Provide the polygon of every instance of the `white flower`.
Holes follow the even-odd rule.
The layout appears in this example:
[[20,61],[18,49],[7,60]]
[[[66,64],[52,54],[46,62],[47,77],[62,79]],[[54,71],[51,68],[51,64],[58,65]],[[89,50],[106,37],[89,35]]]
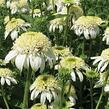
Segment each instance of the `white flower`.
[[40,94],[40,101],[43,105],[46,101],[47,99],[50,104],[52,100],[56,98],[59,90],[60,90],[58,84],[57,80],[51,75],[41,75],[39,76],[38,76],[34,82],[30,87],[31,95],[31,100],[33,100],[39,96]]
[[79,36],[83,34],[86,39],[89,40],[87,39],[92,39],[97,38],[95,37],[99,34],[100,30],[99,26],[102,22],[103,23],[102,19],[98,17],[94,16],[82,16],[80,17],[75,21],[73,26],[72,27],[73,31],[74,29],[75,34]]
[[51,68],[52,67],[55,61],[55,57],[51,49],[51,44],[48,38],[43,34],[39,32],[27,32],[25,33],[24,33],[17,39],[16,40],[12,48],[12,49],[5,58],[5,63],[9,63],[9,61],[15,62],[16,67],[17,67],[21,72],[23,68],[24,68],[28,69],[31,65],[31,67],[33,71],[37,71],[39,68],[41,73],[44,70],[45,66],[45,64],[46,60],[49,64]]
[[65,23],[65,17],[60,17],[62,18],[56,18],[50,21],[49,31],[52,32],[56,32],[56,30],[60,32],[61,33],[63,31]]
[[[83,80],[83,75],[81,71],[81,69],[82,69],[86,70],[87,68],[86,64],[85,64],[84,60],[81,59],[81,58],[73,56],[67,56],[69,57],[64,57],[60,62],[60,66],[59,64],[60,68],[58,69],[62,69],[63,68],[67,70],[67,72],[59,72],[61,73],[66,73],[70,74],[73,81],[76,81],[76,73],[78,76],[81,83]],[[63,74],[65,75],[67,74]]]
[[28,1],[26,0],[11,0],[7,1],[7,8],[10,8],[11,12],[11,14],[15,14],[17,12],[23,12],[24,13],[28,11],[29,10]]
[[104,50],[103,50],[100,56],[91,57],[91,59],[94,59],[93,65],[97,64],[98,62],[98,65],[97,70],[101,72],[103,72],[107,67],[109,63],[109,48],[108,48]]
[[16,18],[12,18],[9,22],[9,18],[7,16],[5,19],[6,26],[5,29],[5,37],[4,35],[5,39],[10,35],[12,39],[13,40],[17,38],[18,36],[18,34],[22,28],[23,31],[26,31],[28,26],[29,28],[30,26],[30,24],[21,19],[17,18],[16,20]]
[[17,81],[14,79],[13,72],[7,68],[0,68],[0,79],[1,85],[4,85],[5,83],[10,86],[11,84],[11,82],[15,84],[17,84]]
[[104,36],[102,40],[107,42],[106,43],[108,46],[109,44],[109,27],[107,27],[105,31]]

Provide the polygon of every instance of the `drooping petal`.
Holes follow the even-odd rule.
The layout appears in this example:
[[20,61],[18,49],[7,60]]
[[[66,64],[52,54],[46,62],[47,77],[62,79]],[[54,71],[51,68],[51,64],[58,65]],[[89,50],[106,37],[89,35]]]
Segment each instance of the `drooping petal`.
[[35,95],[36,89],[34,89],[31,94],[31,95],[30,99],[33,100],[35,99]]
[[11,37],[13,41],[14,40],[18,37],[18,31],[17,30],[13,30],[11,33]]
[[52,95],[49,90],[46,94],[47,98],[47,99],[49,102],[50,103],[52,99]]
[[5,63],[9,63],[9,61],[13,59],[17,54],[18,53],[14,50],[13,50],[9,52],[5,58]]
[[72,80],[75,81],[76,81],[76,76],[74,71],[72,71],[71,74]]
[[105,88],[104,86],[104,91],[107,92],[109,92],[109,84],[106,84]]
[[93,65],[94,65],[99,62],[102,58],[98,57],[100,58],[95,59],[93,63]]
[[26,54],[22,55],[21,54],[17,55],[17,56],[15,60],[15,64],[18,69],[22,72],[22,71],[26,57]]
[[83,74],[78,70],[76,70],[76,72],[80,80],[81,83],[83,80]]
[[9,79],[5,78],[6,82],[10,87],[11,83]]
[[4,85],[5,83],[5,78],[3,77],[1,77],[1,85]]
[[46,93],[44,92],[42,92],[40,100],[41,103],[44,104],[46,100]]
[[101,69],[99,70],[102,72],[103,72],[109,63],[109,62],[105,62],[105,63]]

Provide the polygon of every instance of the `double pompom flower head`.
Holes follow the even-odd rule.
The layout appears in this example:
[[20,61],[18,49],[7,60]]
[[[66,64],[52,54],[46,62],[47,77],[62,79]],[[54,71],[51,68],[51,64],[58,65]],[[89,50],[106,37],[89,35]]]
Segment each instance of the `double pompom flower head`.
[[105,21],[102,21],[102,19],[98,17],[94,16],[82,16],[77,19],[72,27],[73,31],[74,29],[75,34],[79,36],[83,34],[85,38],[85,39],[89,40],[87,39],[92,39],[96,38],[96,37],[100,32],[100,30],[99,25]]
[[23,68],[24,68],[28,69],[31,65],[31,67],[33,71],[37,71],[40,67],[40,72],[42,72],[44,70],[45,66],[45,62],[48,62],[50,66],[51,67],[52,67],[54,62],[55,62],[55,57],[51,49],[51,44],[48,38],[43,34],[39,32],[25,32],[27,33],[23,33],[18,39],[17,38],[14,44],[13,45],[12,49],[5,58],[5,62],[8,63],[10,62],[8,61],[15,62],[16,67],[17,67],[21,72]]

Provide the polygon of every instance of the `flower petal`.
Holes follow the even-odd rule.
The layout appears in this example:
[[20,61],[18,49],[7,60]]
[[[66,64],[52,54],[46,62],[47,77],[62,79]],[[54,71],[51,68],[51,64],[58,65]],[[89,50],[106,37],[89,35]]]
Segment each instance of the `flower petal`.
[[15,64],[18,69],[22,72],[22,71],[26,57],[26,54],[22,55],[20,54],[16,57],[15,62]]
[[4,85],[5,83],[5,78],[3,77],[1,77],[1,85]]
[[6,78],[7,79],[5,79],[7,84],[10,86],[11,84],[10,80]]
[[83,80],[83,74],[78,70],[76,70],[76,72],[80,80],[81,83]]
[[76,81],[76,76],[74,71],[72,71],[71,74],[72,80],[75,81]]
[[10,60],[14,58],[17,54],[18,53],[14,50],[13,50],[9,52],[5,58],[5,63],[9,63]]

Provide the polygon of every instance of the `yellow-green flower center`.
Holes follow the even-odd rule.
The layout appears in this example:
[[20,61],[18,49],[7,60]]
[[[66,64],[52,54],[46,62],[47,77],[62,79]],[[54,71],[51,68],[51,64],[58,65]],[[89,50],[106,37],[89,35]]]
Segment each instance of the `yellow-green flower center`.
[[11,21],[8,22],[6,26],[6,30],[9,31],[11,31],[16,28],[21,26],[26,22],[24,20],[17,18],[19,19],[12,18]]
[[104,50],[103,50],[101,54],[102,57],[109,59],[109,48],[108,48]]
[[6,76],[11,77],[13,76],[13,72],[7,68],[0,68],[0,77],[8,77]]
[[85,65],[84,59],[83,61],[81,58],[72,56],[71,57],[67,57],[63,58],[60,62],[61,67],[62,67],[66,69],[70,69],[70,70],[74,68],[80,69],[81,67]]
[[89,28],[92,26],[93,27],[97,25],[99,25],[103,22],[101,18],[94,16],[82,16],[74,23],[77,25],[83,26]]
[[38,53],[41,52],[45,52],[50,48],[51,44],[48,38],[43,34],[39,32],[25,32],[27,33],[23,33],[18,39],[17,38],[14,44],[13,49],[14,49],[21,53],[32,54]]
[[42,91],[46,90],[57,89],[58,88],[58,84],[56,79],[54,79],[56,78],[51,75],[41,75],[39,76],[38,76],[32,85],[32,86],[37,87],[37,89]]

